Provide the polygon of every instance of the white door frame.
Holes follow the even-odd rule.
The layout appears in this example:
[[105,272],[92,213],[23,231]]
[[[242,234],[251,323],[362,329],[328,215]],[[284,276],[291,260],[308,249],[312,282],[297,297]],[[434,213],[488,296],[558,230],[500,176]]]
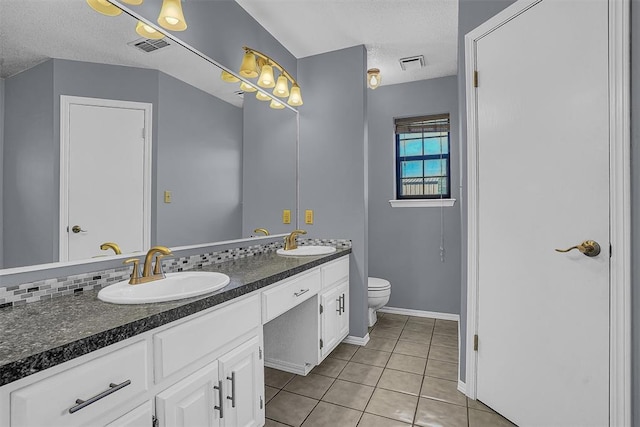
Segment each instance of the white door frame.
[[69,140],[70,134],[69,123],[70,105],[79,105],[103,107],[135,109],[144,111],[144,129],[143,202],[143,246],[149,249],[151,241],[151,220],[152,164],[152,103],[146,103],[94,98],[60,95],[60,205],[59,228],[59,261],[67,261],[68,239],[63,237],[67,234],[67,222],[69,206],[68,200],[69,178],[68,164],[69,154]]
[[[630,0],[609,0],[609,13],[610,167],[610,239],[612,247],[610,268],[610,426],[631,425],[631,326],[630,231],[630,76]],[[478,222],[478,140],[476,91],[474,87],[474,77],[477,41],[533,6],[543,0],[519,0],[465,36],[467,120],[467,189],[468,193],[467,310],[466,363],[466,376],[465,393],[474,400],[477,392],[477,354],[474,350],[474,337],[478,329]]]

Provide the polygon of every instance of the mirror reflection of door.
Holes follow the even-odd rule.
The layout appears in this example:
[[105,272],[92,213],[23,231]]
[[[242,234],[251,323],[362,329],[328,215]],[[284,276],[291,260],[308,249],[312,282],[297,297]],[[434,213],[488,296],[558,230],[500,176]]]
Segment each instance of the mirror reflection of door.
[[85,259],[102,255],[114,255],[99,249],[103,242],[116,242],[124,253],[141,252],[150,246],[150,234],[151,128],[151,104],[89,98],[61,96],[61,170],[60,261],[69,261]]

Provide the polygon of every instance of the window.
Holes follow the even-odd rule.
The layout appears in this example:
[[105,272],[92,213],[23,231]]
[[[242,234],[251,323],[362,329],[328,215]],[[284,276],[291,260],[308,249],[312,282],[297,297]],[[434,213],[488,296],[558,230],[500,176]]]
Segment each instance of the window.
[[396,199],[450,199],[450,158],[449,154],[450,130],[449,114],[442,115],[426,116],[399,119],[395,119],[396,156]]

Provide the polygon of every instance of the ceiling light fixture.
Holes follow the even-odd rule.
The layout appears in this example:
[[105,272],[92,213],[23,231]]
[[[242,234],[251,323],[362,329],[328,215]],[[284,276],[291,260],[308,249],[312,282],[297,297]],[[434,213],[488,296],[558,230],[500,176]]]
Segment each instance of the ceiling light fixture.
[[[272,93],[279,98],[288,98],[287,103],[292,106],[301,106],[303,103],[300,88],[294,78],[278,63],[268,56],[254,49],[244,46],[243,48],[245,52],[238,74],[245,78],[254,78],[259,77],[256,84],[263,88],[274,88]],[[285,108],[284,102],[273,99],[258,91],[255,97],[261,100],[267,100],[271,99],[270,107],[276,109],[281,109]],[[251,84],[247,83],[243,81],[240,86],[243,91],[248,92],[253,92],[258,89]],[[227,77],[230,73],[223,71],[221,75],[222,80],[229,82],[235,82]],[[279,70],[280,74],[276,82],[273,69],[274,67]],[[289,81],[293,85],[289,91]]]
[[181,4],[181,0],[163,0],[163,2],[159,16],[157,21],[159,25],[166,29],[174,31],[182,31],[186,30],[187,26],[184,16]]
[[117,16],[121,14],[122,10],[108,1],[106,0],[87,0],[87,3],[91,8],[100,13],[107,16]]
[[375,89],[380,85],[381,81],[380,70],[376,68],[372,68],[367,71],[367,83],[369,88],[373,90],[374,89]]

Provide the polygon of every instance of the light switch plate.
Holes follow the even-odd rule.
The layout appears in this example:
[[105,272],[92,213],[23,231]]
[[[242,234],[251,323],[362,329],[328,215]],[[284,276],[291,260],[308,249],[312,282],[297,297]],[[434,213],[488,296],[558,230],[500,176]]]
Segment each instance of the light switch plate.
[[171,191],[164,191],[164,203],[171,203],[172,201],[172,195]]
[[283,210],[282,216],[282,220],[283,224],[290,224],[291,222],[291,211],[289,210]]
[[305,210],[305,224],[313,224],[314,220],[314,215],[313,210]]

